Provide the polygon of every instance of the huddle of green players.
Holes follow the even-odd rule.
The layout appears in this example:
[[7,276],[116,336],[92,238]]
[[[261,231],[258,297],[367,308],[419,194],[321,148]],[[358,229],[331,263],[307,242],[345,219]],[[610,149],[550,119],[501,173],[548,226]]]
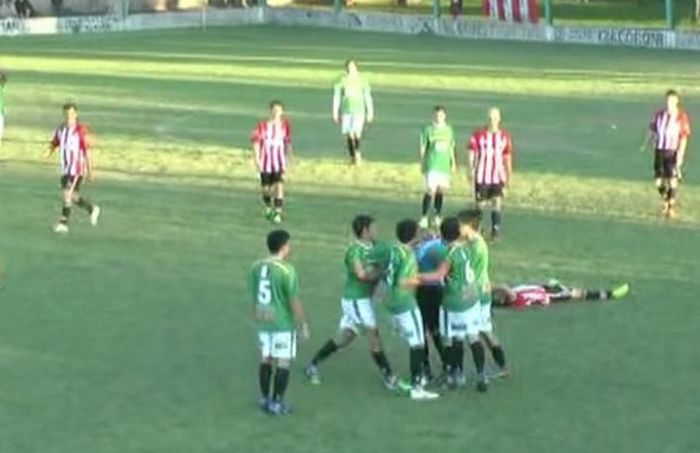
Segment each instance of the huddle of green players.
[[[345,257],[346,282],[341,302],[342,312],[337,336],[328,340],[313,357],[305,370],[305,374],[312,384],[321,384],[319,365],[331,355],[347,346],[362,332],[367,336],[372,356],[388,389],[408,395],[412,400],[432,400],[440,397],[439,393],[427,389],[425,364],[426,344],[423,319],[416,300],[416,288],[423,284],[439,281],[446,284],[445,296],[440,309],[440,332],[444,342],[444,384],[447,389],[455,389],[466,385],[464,370],[464,342],[468,341],[476,370],[476,389],[481,392],[487,391],[484,343],[490,347],[502,378],[508,374],[503,350],[493,332],[491,317],[491,289],[488,271],[488,247],[479,233],[481,214],[479,210],[467,210],[444,220],[440,228],[443,239],[446,243],[439,268],[433,272],[420,274],[414,250],[424,232],[413,219],[404,219],[396,224],[396,239],[391,245],[377,241],[373,217],[358,215],[352,223],[355,240],[348,248]],[[284,229],[270,232],[267,241],[270,256],[254,264],[250,275],[254,313],[257,320],[261,357],[259,376],[262,410],[273,415],[288,414],[290,409],[283,399],[289,378],[289,363],[295,358],[297,335],[308,338],[309,331],[298,295],[298,277],[289,261],[290,237]],[[409,348],[410,382],[399,380],[393,371],[384,351],[375,316],[374,303],[383,304],[391,316],[397,331]]]

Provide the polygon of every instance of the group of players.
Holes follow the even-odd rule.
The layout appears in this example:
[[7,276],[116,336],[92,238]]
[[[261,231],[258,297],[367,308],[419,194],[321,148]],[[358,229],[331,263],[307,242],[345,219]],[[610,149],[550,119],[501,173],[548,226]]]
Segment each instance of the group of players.
[[[345,283],[341,304],[341,317],[337,335],[325,342],[313,356],[303,372],[311,383],[317,385],[321,383],[320,364],[340,350],[350,345],[360,333],[367,337],[372,358],[379,370],[384,384],[390,390],[408,394],[412,400],[430,400],[438,398],[440,394],[426,388],[426,384],[439,382],[449,390],[466,385],[464,366],[465,342],[470,349],[476,373],[476,390],[485,393],[488,388],[485,346],[489,349],[498,369],[490,376],[498,379],[509,376],[504,349],[495,334],[492,318],[492,304],[522,308],[529,305],[547,305],[553,301],[618,299],[628,294],[630,285],[624,284],[610,290],[586,290],[566,287],[555,281],[542,285],[524,285],[511,288],[504,285],[490,285],[488,245],[480,233],[481,213],[480,209],[467,209],[441,222],[439,236],[431,230],[421,229],[417,221],[405,218],[396,225],[396,240],[390,246],[377,241],[374,219],[368,215],[356,215],[351,225],[355,238],[346,251],[344,259]],[[258,329],[261,362],[259,366],[260,406],[265,412],[276,415],[288,414],[290,410],[284,399],[291,361],[296,357],[297,335],[308,339],[309,329],[299,295],[299,282],[295,269],[287,260],[291,250],[290,234],[284,230],[274,230],[266,237],[270,256],[252,265],[250,285]],[[410,383],[397,377],[384,350],[374,308],[374,302],[383,304],[391,316],[397,331],[409,349]],[[431,369],[427,337],[430,338],[442,364],[442,374],[436,378]]]

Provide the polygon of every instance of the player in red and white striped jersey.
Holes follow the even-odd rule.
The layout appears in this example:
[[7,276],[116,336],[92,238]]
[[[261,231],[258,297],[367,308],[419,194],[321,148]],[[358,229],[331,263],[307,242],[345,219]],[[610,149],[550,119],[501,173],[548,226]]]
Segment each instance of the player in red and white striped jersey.
[[96,226],[100,215],[100,210],[99,206],[94,205],[85,197],[81,195],[80,190],[86,176],[94,182],[94,171],[90,154],[87,128],[78,119],[77,104],[70,102],[63,105],[64,121],[55,131],[49,147],[48,158],[58,149],[60,158],[61,176],[60,181],[61,195],[63,203],[62,214],[55,228],[56,233],[67,233],[71,208],[74,203],[88,212],[92,226]]
[[666,94],[666,108],[655,113],[649,126],[649,132],[641,150],[645,152],[651,142],[655,144],[654,170],[656,187],[662,199],[663,206],[662,214],[672,219],[675,215],[678,183],[682,176],[682,167],[684,163],[689,138],[691,134],[690,121],[687,113],[680,108],[680,99],[678,93],[674,90],[669,90]]
[[470,168],[469,176],[474,185],[474,191],[477,207],[482,211],[489,202],[491,204],[492,238],[497,238],[500,233],[502,214],[502,198],[505,190],[510,184],[513,173],[512,163],[513,145],[510,133],[501,126],[501,113],[499,109],[494,107],[489,110],[489,122],[487,126],[474,132],[468,145]]
[[255,166],[260,175],[263,202],[265,207],[265,217],[276,223],[281,223],[284,201],[284,175],[291,160],[292,154],[291,127],[289,122],[285,117],[283,104],[279,101],[271,101],[270,106],[270,117],[266,120],[259,122],[251,136]]
[[568,287],[553,279],[545,284],[525,284],[510,287],[506,285],[495,285],[492,289],[492,301],[494,306],[521,309],[533,306],[547,307],[552,303],[576,300],[600,301],[624,298],[630,292],[630,286],[626,283],[611,289],[587,289]]

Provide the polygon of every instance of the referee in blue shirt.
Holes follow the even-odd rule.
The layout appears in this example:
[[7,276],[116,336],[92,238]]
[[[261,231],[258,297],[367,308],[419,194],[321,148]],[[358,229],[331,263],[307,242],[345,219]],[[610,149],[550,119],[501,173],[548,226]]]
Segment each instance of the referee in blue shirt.
[[[423,320],[426,338],[430,337],[443,365],[443,372],[445,363],[443,345],[439,327],[439,310],[443,297],[443,282],[423,284],[417,288],[416,297]],[[436,234],[429,230],[423,230],[421,234],[421,241],[416,245],[415,252],[420,273],[429,273],[437,270],[447,253],[447,247],[444,241]],[[429,352],[428,340],[425,344],[425,361],[424,368],[428,381],[433,379],[428,352]]]

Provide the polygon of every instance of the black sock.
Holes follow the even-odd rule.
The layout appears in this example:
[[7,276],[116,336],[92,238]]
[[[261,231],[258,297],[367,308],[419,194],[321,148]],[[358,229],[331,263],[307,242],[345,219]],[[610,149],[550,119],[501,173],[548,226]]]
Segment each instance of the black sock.
[[347,146],[348,152],[350,157],[354,159],[355,157],[355,151],[356,151],[354,139],[349,136],[348,136],[346,140],[347,140]]
[[387,357],[383,350],[376,352],[372,352],[372,356],[375,362],[384,376],[388,376],[392,375],[392,370]]
[[444,197],[442,192],[437,192],[435,195],[434,204],[435,210],[437,215],[440,215],[443,205],[443,201]]
[[484,376],[485,358],[485,353],[482,342],[478,341],[469,345],[472,353],[473,359],[475,365],[477,376],[482,377]]
[[669,188],[667,191],[666,198],[669,203],[672,204],[676,201],[675,200],[677,189],[673,188]]
[[311,361],[311,364],[315,366],[317,365],[335,352],[339,349],[335,341],[331,339],[326,342],[316,354]]
[[600,289],[596,290],[585,290],[584,293],[583,298],[586,300],[600,300],[604,298],[608,298],[607,295],[608,292],[604,290]]
[[441,335],[437,332],[433,332],[431,336],[432,336],[433,343],[443,365],[443,370],[447,364],[447,360],[445,351],[445,347],[443,343]]
[[284,203],[284,199],[282,198],[274,198],[273,202],[275,211],[279,213],[282,212]]
[[492,231],[495,232],[500,232],[501,220],[502,216],[501,215],[501,211],[499,210],[494,210],[491,212],[492,226]]
[[453,369],[457,370],[458,372],[462,372],[464,369],[464,345],[463,341],[459,340],[460,341],[454,341],[453,348],[454,348],[453,353],[454,355],[453,360]]
[[422,215],[425,216],[427,215],[432,199],[431,195],[429,194],[424,194],[424,195],[422,203]]
[[261,363],[259,367],[259,382],[261,394],[263,398],[268,398],[270,393],[270,387],[272,371],[272,365],[268,363]]
[[411,382],[413,386],[420,385],[423,374],[423,370],[424,350],[421,346],[416,348],[411,348],[410,351],[409,362],[410,364]]
[[665,186],[663,185],[659,186],[657,188],[659,194],[662,198],[666,198],[667,194],[667,190]]
[[279,366],[276,370],[274,383],[273,398],[274,401],[282,401],[288,385],[289,379],[289,368],[280,368]]
[[91,214],[93,210],[93,206],[91,202],[86,198],[81,196],[78,200],[76,204],[80,207],[85,209]]
[[494,360],[498,366],[502,369],[506,367],[506,363],[505,354],[503,349],[501,345],[496,345],[491,347],[491,352]]
[[262,196],[263,204],[268,208],[270,208],[272,205],[272,200],[271,196],[267,194],[263,194]]
[[423,372],[426,376],[430,376],[432,375],[432,371],[430,361],[430,355],[429,346],[426,341],[425,347],[424,345],[423,350]]
[[62,209],[62,217],[60,221],[62,223],[67,224],[70,216],[71,211],[71,207],[69,206],[64,205]]
[[360,150],[361,143],[360,138],[354,138],[354,148],[357,154]]

